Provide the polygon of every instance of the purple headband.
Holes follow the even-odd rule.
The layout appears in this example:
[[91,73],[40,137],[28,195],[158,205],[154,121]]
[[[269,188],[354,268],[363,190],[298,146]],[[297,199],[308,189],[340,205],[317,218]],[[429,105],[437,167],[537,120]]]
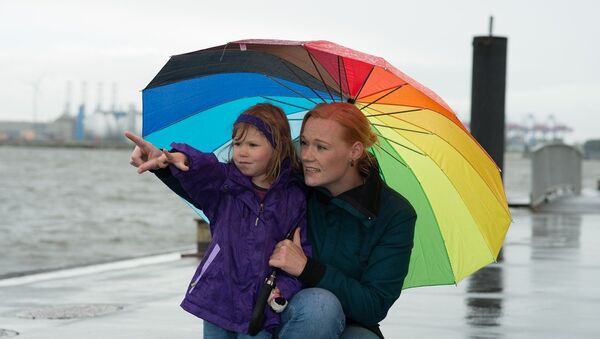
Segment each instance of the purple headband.
[[234,123],[234,125],[238,123],[247,123],[253,126],[259,130],[266,138],[269,141],[273,148],[277,147],[276,146],[275,142],[269,128],[267,126],[264,121],[257,117],[252,115],[246,114],[241,114]]

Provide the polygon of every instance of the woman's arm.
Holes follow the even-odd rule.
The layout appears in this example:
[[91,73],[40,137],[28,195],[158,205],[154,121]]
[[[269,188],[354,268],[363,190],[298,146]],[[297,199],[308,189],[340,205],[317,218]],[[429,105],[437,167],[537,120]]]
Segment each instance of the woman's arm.
[[399,213],[390,221],[375,248],[371,251],[367,265],[360,280],[349,277],[332,265],[324,264],[313,258],[305,255],[300,247],[288,240],[281,242],[284,246],[276,248],[269,262],[271,266],[280,268],[294,276],[298,276],[301,281],[310,287],[318,287],[326,289],[335,294],[341,303],[346,315],[355,321],[365,325],[376,324],[384,319],[390,307],[399,296],[402,288],[403,282],[408,270],[413,241],[416,216],[411,208],[411,214]]
[[[277,243],[273,252],[269,260],[269,266],[279,268],[281,269],[290,275],[298,278],[307,264],[308,258],[304,251],[301,239],[303,235],[300,234],[300,230],[296,230],[293,240],[286,239]],[[304,232],[305,235],[308,232]]]
[[[292,275],[284,271],[279,274],[277,280],[277,284],[282,296],[288,300],[301,289],[302,283],[298,280],[297,276]],[[295,231],[293,239],[291,242],[294,246],[301,249],[302,253],[308,256],[312,255],[312,249],[308,240],[308,234],[306,220],[306,213],[304,212],[301,216],[301,220],[298,224],[299,226]],[[283,241],[277,244],[274,252],[278,250],[280,251],[285,250],[281,247],[286,245]]]
[[403,283],[407,273],[413,244],[414,228],[416,217],[414,214],[407,217],[397,217],[386,231],[370,254],[367,266],[359,281],[349,277],[335,267],[319,263],[316,259],[311,259],[311,264],[317,268],[317,273],[321,271],[321,277],[314,286],[329,290],[337,296],[344,310],[346,316],[359,323],[366,325],[376,324],[385,318],[389,309],[400,295]]

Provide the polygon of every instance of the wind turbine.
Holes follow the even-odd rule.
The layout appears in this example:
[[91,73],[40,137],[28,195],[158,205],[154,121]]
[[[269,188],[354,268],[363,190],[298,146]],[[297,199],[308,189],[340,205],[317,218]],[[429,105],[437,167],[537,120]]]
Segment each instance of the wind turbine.
[[32,106],[33,112],[33,127],[36,134],[36,139],[37,137],[38,129],[37,127],[38,123],[37,119],[38,111],[38,103],[41,93],[41,83],[45,75],[45,73],[43,73],[38,77],[37,81],[31,82],[29,84],[33,89],[33,102]]

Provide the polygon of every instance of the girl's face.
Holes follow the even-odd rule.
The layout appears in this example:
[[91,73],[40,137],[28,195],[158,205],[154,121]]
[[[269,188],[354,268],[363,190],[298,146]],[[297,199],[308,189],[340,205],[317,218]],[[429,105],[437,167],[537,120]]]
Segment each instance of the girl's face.
[[328,189],[331,194],[335,196],[346,191],[352,187],[357,174],[356,167],[350,167],[350,161],[357,158],[356,150],[343,139],[343,127],[335,121],[326,119],[311,117],[306,122],[301,137],[301,158],[304,174],[305,184],[308,186],[320,186]]
[[269,142],[259,130],[249,125],[245,135],[242,139],[238,133],[233,140],[233,161],[236,166],[243,174],[252,178],[252,182],[259,187],[267,188],[271,185],[266,179],[266,173],[268,164],[273,154],[274,150]]

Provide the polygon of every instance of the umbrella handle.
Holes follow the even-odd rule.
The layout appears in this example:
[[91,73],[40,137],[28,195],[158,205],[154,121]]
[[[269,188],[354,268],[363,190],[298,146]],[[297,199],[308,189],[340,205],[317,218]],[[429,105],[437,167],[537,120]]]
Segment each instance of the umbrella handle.
[[[251,319],[249,325],[248,334],[254,336],[259,333],[263,326],[264,322],[264,311],[267,304],[267,301],[273,290],[275,286],[275,282],[278,269],[274,269],[271,273],[265,280],[260,290],[253,308]],[[294,232],[297,226],[291,229],[286,236],[286,239],[292,240]]]
[[248,333],[252,336],[254,336],[260,332],[263,326],[264,322],[264,311],[267,304],[267,301],[274,287],[275,280],[276,276],[276,272],[274,269],[271,274],[265,281],[262,285],[253,308],[251,319],[249,325]]

